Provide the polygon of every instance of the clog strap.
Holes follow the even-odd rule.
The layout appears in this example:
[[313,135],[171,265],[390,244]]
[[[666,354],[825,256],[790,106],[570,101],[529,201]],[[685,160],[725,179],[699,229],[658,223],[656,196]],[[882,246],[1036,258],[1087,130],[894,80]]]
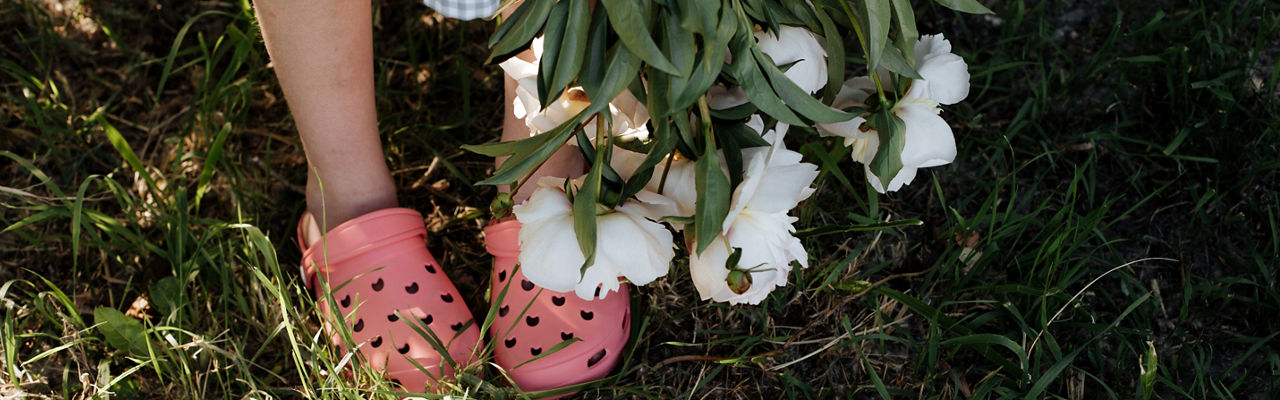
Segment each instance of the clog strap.
[[421,214],[414,210],[406,208],[389,208],[369,213],[343,223],[326,233],[312,246],[308,246],[303,242],[301,220],[298,229],[298,241],[303,250],[301,267],[305,283],[309,289],[313,287],[315,275],[322,272],[327,273],[335,266],[340,266],[345,261],[377,248],[382,244],[412,236],[427,237]]

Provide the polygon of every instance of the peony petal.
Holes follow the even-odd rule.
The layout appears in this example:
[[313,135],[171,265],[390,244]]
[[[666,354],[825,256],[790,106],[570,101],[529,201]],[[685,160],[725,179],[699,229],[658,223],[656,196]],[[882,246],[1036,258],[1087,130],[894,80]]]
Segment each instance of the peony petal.
[[723,236],[719,236],[700,254],[689,254],[690,274],[694,284],[700,295],[702,300],[715,299],[719,302],[721,298],[726,298],[733,294],[725,282],[728,272],[724,265],[729,255],[727,244]]
[[948,105],[957,103],[967,97],[970,87],[970,75],[963,59],[957,55],[949,53],[934,55],[930,55],[925,58],[924,62],[918,65],[918,71],[928,84],[928,96],[940,104]]
[[859,76],[850,79],[845,82],[833,100],[831,107],[841,109],[857,106],[860,107],[866,107],[865,100],[876,92],[874,83],[869,76]]
[[862,125],[867,121],[862,117],[856,117],[851,120],[833,123],[817,123],[816,126],[820,136],[825,137],[837,136],[844,137],[848,139],[858,139],[867,135],[861,129]]
[[771,32],[755,32],[760,50],[769,56],[778,65],[793,64],[784,74],[802,89],[811,94],[817,92],[827,83],[827,73],[825,59],[827,55],[819,36],[803,28],[781,25],[776,36]]
[[[576,283],[576,287],[571,288],[579,297],[585,300],[591,300],[595,297],[596,288],[601,288],[600,297],[602,299],[607,297],[608,293],[617,291],[619,287],[618,276],[617,270],[607,263],[602,263],[597,260],[597,263],[587,269],[582,275],[581,281]],[[574,271],[576,276],[577,270],[575,267]]]
[[917,175],[918,168],[905,167],[898,172],[898,173],[891,181],[888,190],[891,191],[895,191],[899,190],[904,186],[911,183]]
[[955,140],[951,129],[943,119],[937,115],[935,110],[915,103],[898,104],[895,108],[895,114],[903,120],[905,128],[905,141],[903,151],[901,155],[903,166],[913,168],[938,166],[952,162],[956,155],[956,149]]
[[518,258],[520,262],[522,272],[535,284],[557,292],[573,291],[579,280],[578,271],[585,260],[579,248],[574,234],[572,216],[566,216],[565,218],[555,219],[536,224],[523,224],[519,235],[521,252]]
[[950,53],[952,49],[950,42],[941,34],[935,35],[924,35],[919,38],[914,48],[914,57],[916,65],[922,64],[924,59],[929,55]]
[[708,105],[711,109],[722,110],[738,106],[747,103],[748,101],[745,91],[741,87],[737,86],[729,88],[722,84],[714,84],[708,89],[707,94]]
[[645,285],[660,277],[665,276],[669,268],[671,260],[674,256],[671,233],[660,225],[634,213],[644,213],[640,207],[631,202],[618,208],[615,212],[599,217],[599,236],[597,262],[604,262],[613,266],[620,274],[638,285]]
[[760,190],[748,200],[747,207],[764,212],[785,213],[789,211],[812,194],[814,190],[810,186],[819,174],[816,164],[800,163],[783,166],[769,166],[765,173],[758,179],[760,188],[767,188],[767,190]]

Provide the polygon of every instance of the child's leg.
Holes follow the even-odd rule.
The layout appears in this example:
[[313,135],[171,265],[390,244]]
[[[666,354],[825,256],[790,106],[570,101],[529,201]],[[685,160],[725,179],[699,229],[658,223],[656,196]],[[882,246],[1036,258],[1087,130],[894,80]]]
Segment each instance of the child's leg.
[[394,185],[384,159],[377,126],[374,98],[372,47],[371,7],[367,0],[256,0],[256,5],[265,43],[305,148],[310,171],[307,186],[308,209],[326,230],[360,215],[397,205]]
[[[516,220],[493,223],[485,231],[486,247],[495,258],[491,281],[491,289],[495,300],[505,291],[492,327],[496,362],[521,389],[528,391],[558,388],[602,378],[616,366],[629,336],[629,287],[625,285],[617,292],[603,299],[584,300],[572,293],[563,294],[546,291],[529,282],[516,266],[519,252],[518,237],[521,227]],[[550,158],[512,197],[517,204],[529,197],[537,186],[536,181],[540,176],[576,177],[585,173],[585,163],[578,148],[566,145]],[[515,99],[516,82],[506,76],[505,112],[503,141],[526,139],[529,131],[523,121],[514,117],[512,104]],[[579,340],[553,354],[543,354],[566,340]],[[532,60],[531,51],[518,55],[527,61]],[[565,268],[578,268],[576,264]]]
[[[438,390],[434,383],[440,376],[448,376],[454,364],[468,365],[480,333],[459,293],[425,246],[422,215],[413,210],[397,208],[394,184],[384,160],[376,120],[373,78],[371,6],[368,0],[257,0],[257,11],[267,47],[304,145],[310,169],[307,196],[308,208],[318,225],[303,218],[302,263],[305,279],[317,292],[317,305],[325,321],[325,332],[343,351],[357,351],[362,361],[411,392]],[[418,333],[420,325],[431,331],[442,343],[431,342]],[[327,232],[321,243],[320,230]]]
[[[566,145],[561,148],[538,169],[533,174],[517,192],[513,194],[513,199],[517,204],[529,197],[537,186],[536,182],[540,177],[547,176],[575,178],[585,173],[585,162],[579,150],[575,147]],[[516,98],[515,89],[517,85],[515,80],[504,74],[505,90],[505,105],[502,141],[514,141],[529,137],[529,130],[522,119],[516,118],[513,111],[513,102]],[[527,50],[516,56],[527,61],[534,60],[532,52]],[[496,160],[499,166],[507,158],[503,157]]]

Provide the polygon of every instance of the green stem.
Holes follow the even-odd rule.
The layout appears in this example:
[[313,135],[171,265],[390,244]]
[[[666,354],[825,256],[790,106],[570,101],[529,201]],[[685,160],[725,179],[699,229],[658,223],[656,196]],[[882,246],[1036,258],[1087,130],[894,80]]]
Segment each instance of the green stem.
[[[701,95],[698,100],[698,105],[700,114],[700,118],[704,131],[709,132],[709,137],[714,138],[714,133],[712,128],[711,115],[706,95]],[[708,146],[714,146],[714,143],[707,143]]]
[[[849,6],[848,2],[841,1],[844,10],[854,28],[857,37],[859,41],[866,59],[870,62],[869,46],[863,29],[861,25],[853,11]],[[889,105],[883,86],[878,73],[874,70],[870,70],[869,74],[875,85],[881,106]]]

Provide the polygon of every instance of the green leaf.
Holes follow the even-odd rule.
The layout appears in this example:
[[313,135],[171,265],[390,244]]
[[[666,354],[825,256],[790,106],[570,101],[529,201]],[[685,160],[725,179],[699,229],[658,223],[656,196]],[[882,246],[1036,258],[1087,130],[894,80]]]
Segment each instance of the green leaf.
[[109,141],[129,166],[137,172],[144,180],[147,184],[147,189],[152,193],[153,197],[159,201],[163,208],[167,209],[167,197],[160,193],[158,185],[149,172],[128,143],[116,128],[106,121],[104,114],[98,113],[94,115],[94,119],[103,129]]
[[209,183],[219,161],[221,160],[223,152],[223,146],[231,131],[231,122],[226,122],[219,131],[209,149],[206,153],[205,161],[198,179],[196,199],[195,200],[196,208],[199,209],[200,203],[203,196],[207,191]]
[[[671,105],[676,108],[687,108],[706,92],[725,68],[724,60],[728,51],[728,43],[733,37],[736,25],[730,23],[720,24],[718,29],[700,38],[702,42],[698,49],[697,64],[693,67],[692,74],[680,92],[672,92]],[[729,11],[726,7],[724,11],[726,15]],[[728,14],[724,18],[729,18]]]
[[905,144],[905,126],[901,119],[889,110],[885,110],[872,115],[872,121],[879,135],[880,143],[875,157],[872,161],[870,169],[880,180],[883,187],[887,188],[892,180],[903,167],[901,159],[901,154]]
[[183,289],[179,284],[176,278],[172,276],[167,276],[149,285],[149,289],[151,301],[155,305],[161,316],[166,317],[181,307],[180,301]]
[[993,14],[993,12],[975,0],[934,0],[939,4],[945,7],[958,11],[975,14]]
[[149,357],[151,350],[146,331],[140,321],[127,316],[115,309],[107,307],[97,307],[94,311],[94,320],[109,345],[136,357]]
[[[774,90],[780,96],[787,106],[813,121],[826,123],[847,121],[855,117],[855,115],[829,107],[816,99],[806,92],[785,76],[784,72],[777,67],[769,56],[758,50],[758,48],[753,48],[752,53],[761,67],[767,74]],[[791,124],[795,125],[807,125],[805,124]]]
[[681,17],[681,27],[688,31],[706,35],[715,32],[720,25],[717,17],[720,15],[721,1],[715,0],[702,0],[700,1],[691,1],[677,2],[678,11],[677,15]]
[[555,94],[562,91],[578,74],[582,66],[590,31],[593,25],[589,19],[591,15],[589,0],[569,0],[570,7],[566,26],[564,32],[558,59],[550,87]]
[[[693,33],[683,30],[676,23],[677,17],[672,11],[668,11],[665,18],[659,20],[663,32],[661,48],[680,72],[678,75],[674,74],[666,79],[667,97],[678,96],[686,91],[686,87],[693,76],[693,71],[697,58],[698,50]],[[687,108],[693,101],[682,104],[682,99],[669,99],[669,107],[674,108]],[[695,93],[699,96],[705,92],[705,88],[701,93]],[[722,58],[720,64],[724,64]],[[656,74],[649,74],[651,77]]]
[[867,20],[866,33],[868,41],[869,58],[868,63],[868,70],[873,71],[879,67],[881,56],[887,44],[892,12],[889,0],[863,0],[864,10]]
[[622,193],[622,198],[628,198],[646,187],[655,172],[655,168],[676,147],[677,139],[672,130],[672,124],[666,123],[655,124],[653,139],[653,147],[631,177],[625,184]]
[[882,54],[881,67],[885,68],[906,78],[913,79],[923,79],[911,65],[913,61],[908,61],[908,58],[903,55],[897,47],[888,47]]
[[583,60],[584,64],[580,69],[579,80],[589,98],[593,93],[598,93],[610,60],[608,56],[608,23],[603,8],[597,6],[591,17],[591,24],[588,34],[588,39]]
[[645,62],[667,73],[679,76],[680,72],[663,54],[651,37],[649,30],[643,19],[643,13],[639,4],[634,0],[601,0],[601,5],[605,7],[610,22],[620,39],[629,50]]
[[843,35],[827,12],[820,7],[815,10],[816,16],[820,22],[828,54],[827,60],[828,78],[823,97],[823,104],[831,104],[840,90],[845,80],[845,55]]
[[[607,109],[609,102],[638,78],[638,72],[641,66],[641,60],[620,44],[616,44],[610,51],[610,61],[599,86],[594,90],[588,87],[583,87],[592,103],[584,112],[584,114],[593,114]],[[597,99],[608,99],[602,101]]]
[[706,143],[702,154],[695,163],[695,182],[698,195],[695,206],[695,225],[697,240],[696,252],[700,255],[721,232],[721,226],[729,211],[731,192],[730,183],[721,170],[711,130],[707,128],[706,137]]
[[553,101],[559,97],[561,91],[555,89],[552,85],[552,77],[556,72],[561,53],[564,49],[564,36],[567,25],[571,1],[561,1],[554,6],[547,20],[543,38],[543,54],[539,61],[539,68],[536,80],[540,107],[544,109]]
[[[496,59],[504,59],[519,50],[525,48],[542,28],[552,8],[556,4],[556,0],[528,0],[517,9],[500,27],[491,40],[490,46],[492,50],[487,62],[491,62]],[[510,24],[512,28],[506,28]]]
[[526,152],[515,153],[500,166],[491,177],[476,183],[482,185],[501,185],[510,184],[525,176],[556,152],[576,129],[586,112],[583,112],[551,130],[521,141],[536,139],[536,145]]
[[476,145],[461,145],[464,150],[491,157],[497,157],[510,155],[520,153],[530,152],[549,138],[544,133],[526,138],[513,141],[492,143]]
[[914,11],[909,0],[892,0],[892,6],[894,13],[895,26],[897,34],[895,38],[897,46],[910,65],[914,67],[914,47],[919,35],[916,26]]
[[597,218],[596,207],[599,198],[604,158],[603,151],[607,144],[599,142],[596,148],[596,159],[590,171],[586,176],[582,186],[577,192],[573,200],[573,213],[575,234],[580,248],[584,256],[585,260],[580,269],[580,274],[584,274],[587,268],[594,264],[597,241]]
[[[730,75],[736,79],[747,95],[748,99],[763,112],[780,121],[792,125],[805,125],[803,121],[786,106],[769,85],[768,81],[760,70],[755,57],[734,57],[729,69]],[[733,41],[732,51],[736,54],[751,54],[754,47],[753,43],[754,39],[750,34],[740,33]],[[771,60],[765,64],[772,64]]]

